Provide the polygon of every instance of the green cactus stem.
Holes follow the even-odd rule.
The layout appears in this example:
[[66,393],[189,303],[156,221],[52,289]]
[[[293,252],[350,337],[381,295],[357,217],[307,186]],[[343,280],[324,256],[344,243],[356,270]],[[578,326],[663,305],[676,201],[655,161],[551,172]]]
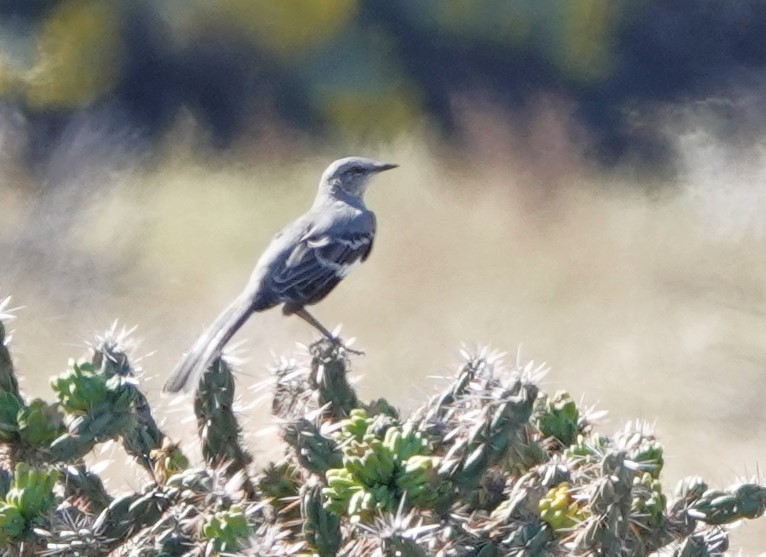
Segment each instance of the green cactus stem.
[[331,557],[336,555],[342,543],[343,539],[340,527],[340,516],[323,508],[322,486],[317,482],[313,481],[304,485],[301,491],[301,516],[303,520],[302,531],[308,545],[319,557]]
[[318,408],[324,408],[328,416],[333,419],[339,419],[348,416],[352,409],[359,406],[358,400],[355,392],[348,381],[349,363],[347,353],[343,347],[326,339],[322,339],[310,347],[311,357],[311,371],[309,381],[310,385],[316,392]]
[[298,460],[302,467],[311,472],[322,475],[330,468],[339,468],[342,464],[342,454],[335,441],[322,435],[318,427],[307,419],[300,419],[284,425],[283,436],[284,440],[292,447]]
[[[233,409],[235,394],[235,386],[233,374],[229,365],[223,358],[218,357],[201,379],[195,395],[194,408],[197,419],[198,434],[202,443],[203,456],[208,464],[213,467],[225,466],[228,474],[232,476],[246,470],[252,458],[242,445],[241,431]],[[255,496],[255,488],[247,478],[243,487],[250,496]]]
[[6,335],[6,326],[5,321],[10,319],[13,316],[7,311],[10,304],[10,296],[0,300],[0,390],[8,392],[19,396],[19,392],[18,381],[15,374],[12,359],[8,347],[8,339]]

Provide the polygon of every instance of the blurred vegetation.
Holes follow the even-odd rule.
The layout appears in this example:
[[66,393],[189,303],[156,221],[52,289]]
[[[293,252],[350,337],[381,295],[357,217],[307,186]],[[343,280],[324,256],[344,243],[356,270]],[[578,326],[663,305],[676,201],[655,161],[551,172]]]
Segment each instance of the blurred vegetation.
[[[461,140],[460,105],[486,102],[523,115],[539,95],[552,92],[573,102],[576,117],[594,135],[593,156],[605,163],[631,157],[655,165],[669,158],[661,132],[636,125],[635,114],[649,104],[715,98],[734,101],[744,87],[760,99],[764,94],[756,85],[766,63],[766,4],[753,0],[736,2],[677,0],[517,0],[388,1],[378,0],[212,0],[120,2],[116,0],[4,0],[0,5],[0,100],[24,114],[31,130],[30,145],[44,156],[44,145],[57,139],[69,120],[81,111],[94,111],[150,139],[164,136],[181,108],[191,110],[210,133],[213,144],[223,147],[275,127],[309,134],[313,137],[357,141],[387,139],[414,129],[427,119],[449,140]],[[524,126],[524,118],[515,118],[514,126]],[[747,127],[762,125],[748,117]]]

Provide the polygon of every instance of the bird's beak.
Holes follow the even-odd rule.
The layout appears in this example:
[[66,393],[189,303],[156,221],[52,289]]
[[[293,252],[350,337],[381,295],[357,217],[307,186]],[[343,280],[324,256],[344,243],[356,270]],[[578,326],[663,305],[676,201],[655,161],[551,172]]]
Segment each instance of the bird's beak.
[[378,163],[376,166],[376,172],[380,172],[396,168],[400,165],[396,164],[390,163]]

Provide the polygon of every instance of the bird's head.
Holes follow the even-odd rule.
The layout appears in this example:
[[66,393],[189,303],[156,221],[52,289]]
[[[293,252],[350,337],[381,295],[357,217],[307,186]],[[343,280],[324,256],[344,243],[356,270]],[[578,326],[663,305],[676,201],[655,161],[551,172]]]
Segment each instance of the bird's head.
[[347,157],[332,162],[322,175],[321,186],[329,188],[331,192],[339,190],[346,194],[358,198],[362,197],[371,177],[383,171],[397,168],[397,164],[384,163],[361,157]]

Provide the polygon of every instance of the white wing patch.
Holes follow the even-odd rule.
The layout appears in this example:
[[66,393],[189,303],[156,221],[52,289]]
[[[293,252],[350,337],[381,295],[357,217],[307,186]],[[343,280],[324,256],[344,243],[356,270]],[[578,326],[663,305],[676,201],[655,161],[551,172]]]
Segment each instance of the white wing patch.
[[370,241],[369,236],[361,235],[352,238],[334,237],[327,235],[314,239],[310,239],[306,241],[306,245],[310,248],[318,248],[325,247],[331,244],[339,244],[345,246],[351,250],[355,250],[364,246],[369,245]]
[[338,263],[329,260],[323,257],[317,252],[316,257],[317,261],[323,266],[332,269],[335,275],[341,278],[343,278],[348,275],[351,271],[361,263],[361,258],[357,258],[353,261],[348,263]]
[[305,244],[310,248],[317,248],[324,247],[330,244],[332,240],[331,236],[325,235],[315,239],[308,239]]

